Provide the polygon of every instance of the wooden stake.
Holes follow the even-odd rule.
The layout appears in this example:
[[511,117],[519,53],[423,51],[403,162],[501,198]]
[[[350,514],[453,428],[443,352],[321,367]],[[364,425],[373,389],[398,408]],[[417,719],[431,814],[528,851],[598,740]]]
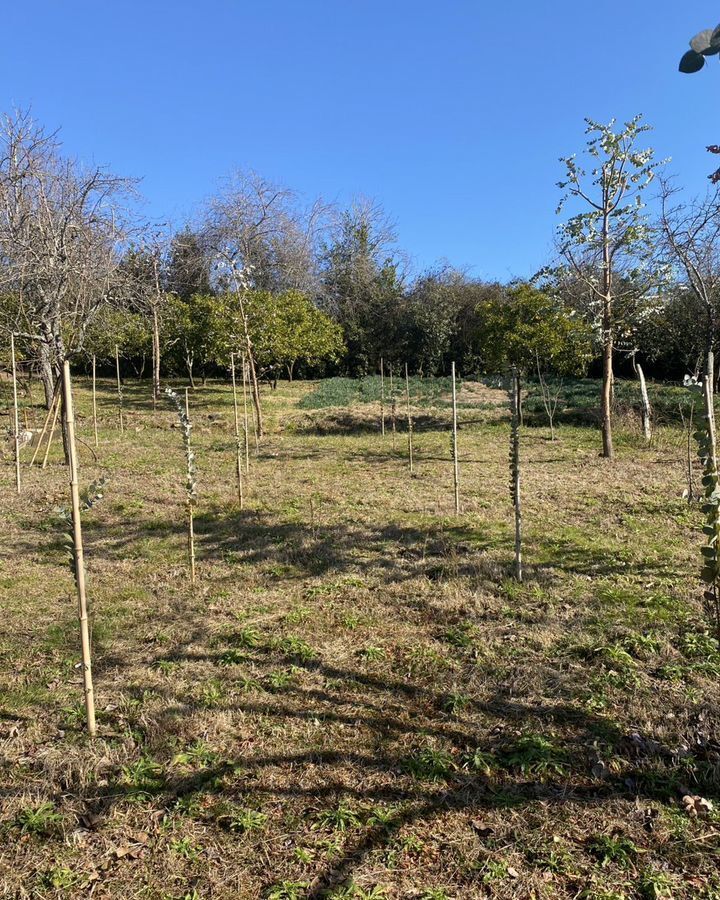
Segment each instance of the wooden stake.
[[454,492],[455,512],[458,516],[460,512],[459,477],[458,438],[458,426],[457,403],[455,362],[453,361],[451,365],[452,385],[452,452],[454,472]]
[[59,396],[55,407],[45,452],[41,468],[45,469],[48,462],[49,454],[53,439],[61,404]]
[[17,493],[21,494],[20,448],[19,423],[18,397],[17,390],[17,375],[15,349],[14,335],[11,331],[10,337],[13,390],[14,439],[16,482]]
[[28,381],[27,385],[28,389],[28,396],[30,408],[30,418],[33,428],[34,426],[36,417],[35,415],[34,400],[32,388],[32,367],[30,367]]
[[[187,500],[188,518],[188,548],[190,569],[191,585],[194,586],[195,582],[195,560],[194,527],[193,500],[189,495]],[[186,386],[185,391],[185,412],[188,423],[190,423],[189,414],[189,408],[188,389]],[[187,448],[188,454],[188,460],[191,459],[189,455],[191,452],[189,431]]]
[[[249,473],[249,420],[248,415],[247,386],[248,376],[246,359],[243,354],[242,361],[243,393],[244,425],[245,464],[245,472]],[[258,441],[255,420],[253,417],[253,427],[255,435],[256,449]]]
[[77,587],[84,691],[88,733],[93,738],[96,734],[95,709],[86,593],[78,476],[77,453],[75,439],[75,427],[69,362],[65,360],[63,368],[63,381],[62,388],[69,458],[72,512],[75,579]]
[[123,397],[121,380],[120,376],[119,353],[118,345],[115,345],[116,376],[117,386],[118,406],[119,424],[121,435],[124,434],[123,407]]
[[384,364],[382,356],[380,362],[381,395],[380,403],[381,417],[381,433],[384,438],[385,436],[385,404],[384,381]]
[[243,491],[242,464],[242,456],[240,434],[239,414],[236,381],[235,364],[235,354],[231,352],[230,357],[233,400],[234,424],[236,447],[236,478],[239,504],[242,511],[244,502]]
[[51,401],[51,405],[46,414],[40,434],[32,457],[30,461],[29,466],[33,465],[41,447],[44,438],[51,418],[54,412],[56,403],[58,402],[58,396],[57,392],[58,384],[56,384],[54,393]]
[[414,469],[413,446],[413,426],[410,408],[409,378],[408,373],[408,367],[406,362],[405,367],[406,395],[407,411],[408,437],[409,469],[411,475],[413,475]]
[[519,439],[520,417],[520,378],[517,369],[512,369],[511,396],[511,424],[510,459],[512,498],[515,516],[515,577],[518,582],[522,582],[523,578],[522,557],[522,522],[520,480],[520,450]]
[[396,448],[396,407],[397,407],[393,381],[393,375],[392,364],[389,368],[390,390],[391,418],[392,442],[392,448],[394,452]]
[[92,400],[93,418],[94,438],[95,448],[99,446],[98,436],[97,413],[96,390],[96,356],[93,354],[92,361]]

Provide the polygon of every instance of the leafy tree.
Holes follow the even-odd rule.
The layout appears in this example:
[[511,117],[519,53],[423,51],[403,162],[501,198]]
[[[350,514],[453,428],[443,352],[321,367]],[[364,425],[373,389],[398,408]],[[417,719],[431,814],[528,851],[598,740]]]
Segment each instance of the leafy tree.
[[249,325],[253,346],[260,366],[272,371],[284,366],[291,381],[298,361],[313,366],[326,362],[339,360],[344,350],[341,328],[313,304],[307,296],[300,291],[290,290],[277,295],[264,290],[249,293],[248,304]]
[[394,249],[396,235],[380,207],[367,201],[360,201],[339,215],[330,245],[326,247],[322,263],[323,305],[341,326],[347,347],[346,368],[351,375],[361,375],[377,369],[380,357],[390,358],[398,343],[398,321],[404,290],[399,258]]
[[603,457],[613,457],[612,420],[613,353],[621,324],[626,326],[641,313],[641,308],[656,292],[658,279],[653,257],[654,245],[642,198],[643,192],[652,181],[660,163],[655,162],[653,149],[638,149],[638,141],[650,127],[641,123],[641,116],[636,116],[616,132],[613,121],[606,125],[586,120],[588,171],[574,155],[563,159],[565,177],[557,184],[564,192],[557,211],[570,203],[578,210],[560,229],[560,251],[573,279],[581,283],[587,293],[587,310],[593,325],[599,329],[603,367],[601,402]]
[[106,305],[100,309],[86,331],[84,351],[90,356],[95,355],[99,362],[109,362],[115,359],[115,348],[117,344],[120,355],[129,360],[138,375],[142,375],[147,355],[152,352],[152,333],[148,320],[139,313],[127,308]]
[[402,355],[397,361],[407,361],[414,371],[430,374],[446,374],[454,361],[458,369],[466,373],[482,368],[477,339],[478,327],[478,309],[482,302],[502,298],[504,290],[500,285],[467,279],[460,271],[445,268],[423,274],[409,289],[401,306],[397,345]]
[[584,371],[592,356],[591,332],[586,323],[578,316],[567,310],[552,296],[526,283],[512,286],[502,297],[482,301],[478,307],[477,343],[487,371],[497,373],[511,366],[527,373],[534,369],[538,360],[547,368],[560,375],[578,374]]
[[225,365],[232,350],[239,344],[242,329],[230,295],[223,294],[213,295],[195,294],[185,300],[173,295],[169,305],[167,329],[169,338],[173,346],[173,354],[177,363],[186,369],[191,386],[195,388],[195,372],[199,369],[203,382],[212,366]]

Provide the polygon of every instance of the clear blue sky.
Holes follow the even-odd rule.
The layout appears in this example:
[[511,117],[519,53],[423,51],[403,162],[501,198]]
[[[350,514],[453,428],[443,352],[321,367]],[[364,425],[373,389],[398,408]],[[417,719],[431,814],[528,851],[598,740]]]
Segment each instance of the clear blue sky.
[[677,63],[693,32],[716,24],[720,14],[717,3],[644,2],[514,2],[395,0],[144,0],[63,0],[32,0],[4,5],[0,77],[1,109],[31,104],[36,117],[51,128],[60,127],[66,149],[74,155],[108,165],[119,174],[140,176],[151,217],[182,221],[234,166],[250,167],[307,195],[342,201],[359,192],[377,198],[396,219],[400,241],[419,269],[442,257],[481,276],[505,278],[530,274],[546,260],[556,222],[558,158],[583,147],[583,117],[625,119],[640,111],[656,129],[649,139],[689,188],[703,192],[716,159],[704,152],[705,144],[720,143],[720,65],[715,58],[706,70],[692,77],[678,74]]

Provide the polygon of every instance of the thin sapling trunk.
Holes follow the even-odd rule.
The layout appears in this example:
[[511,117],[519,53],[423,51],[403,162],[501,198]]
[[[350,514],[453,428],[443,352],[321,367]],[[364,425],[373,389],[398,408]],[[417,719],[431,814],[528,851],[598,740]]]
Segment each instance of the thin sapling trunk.
[[191,585],[195,585],[195,553],[194,530],[194,509],[197,493],[195,456],[191,446],[191,435],[192,427],[187,410],[187,388],[185,404],[173,390],[169,387],[165,389],[165,394],[169,402],[175,406],[177,413],[183,438],[186,461],[186,479],[185,484],[188,531],[188,553]]
[[520,445],[519,441],[520,421],[520,378],[517,369],[513,369],[511,375],[510,401],[511,409],[510,464],[510,488],[515,517],[515,577],[518,582],[522,582],[523,578],[522,555],[522,518],[520,480]]

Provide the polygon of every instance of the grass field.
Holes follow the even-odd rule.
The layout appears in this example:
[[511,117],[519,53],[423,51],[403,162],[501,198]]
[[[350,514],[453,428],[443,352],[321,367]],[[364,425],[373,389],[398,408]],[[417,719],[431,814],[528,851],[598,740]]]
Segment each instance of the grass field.
[[395,435],[380,436],[377,404],[336,392],[341,405],[328,405],[328,386],[299,383],[264,392],[269,432],[252,461],[245,511],[235,499],[231,394],[215,382],[190,394],[198,468],[198,585],[191,591],[186,575],[182,442],[171,410],[149,408],[146,386],[126,386],[126,434],[116,429],[112,385],[102,382],[100,446],[94,463],[87,385],[77,389],[83,482],[108,472],[105,500],[85,515],[99,733],[93,744],[84,738],[73,583],[55,509],[67,502],[67,473],[56,452],[47,471],[24,469],[25,491],[16,497],[11,455],[0,465],[0,897],[246,898],[649,898],[720,898],[720,814],[691,816],[681,800],[685,794],[720,801],[720,657],[698,600],[699,509],[683,500],[685,436],[675,425],[660,426],[650,449],[642,448],[637,425],[626,416],[617,436],[618,459],[610,465],[598,457],[599,434],[590,428],[562,423],[555,443],[540,426],[523,429],[526,583],[511,579],[513,523],[507,476],[508,426],[501,394],[484,385],[461,386],[461,516],[454,516],[446,389],[414,393],[416,476],[409,478],[402,414]]

